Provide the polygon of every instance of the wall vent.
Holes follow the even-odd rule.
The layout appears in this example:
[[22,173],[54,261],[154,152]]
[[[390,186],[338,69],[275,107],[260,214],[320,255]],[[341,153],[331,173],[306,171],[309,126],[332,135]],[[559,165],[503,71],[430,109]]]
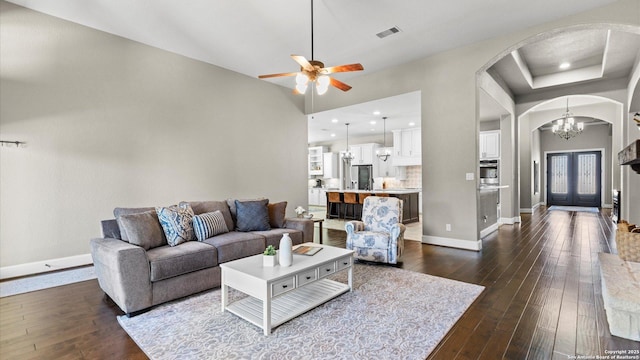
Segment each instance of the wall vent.
[[382,39],[386,37],[400,32],[402,30],[396,26],[393,27],[378,33],[375,35]]

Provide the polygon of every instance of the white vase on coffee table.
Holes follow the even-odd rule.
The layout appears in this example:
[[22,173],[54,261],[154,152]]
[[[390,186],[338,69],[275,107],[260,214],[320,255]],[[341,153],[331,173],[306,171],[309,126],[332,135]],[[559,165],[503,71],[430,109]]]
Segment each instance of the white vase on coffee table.
[[287,267],[292,265],[293,258],[292,245],[292,241],[288,233],[284,233],[280,241],[278,254],[280,266]]

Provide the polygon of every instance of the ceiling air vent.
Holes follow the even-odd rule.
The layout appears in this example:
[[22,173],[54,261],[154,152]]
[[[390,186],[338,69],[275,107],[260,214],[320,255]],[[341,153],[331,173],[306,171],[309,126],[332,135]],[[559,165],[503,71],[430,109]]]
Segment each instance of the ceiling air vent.
[[396,26],[393,27],[383,31],[376,34],[381,39],[386,37],[400,32],[401,30]]

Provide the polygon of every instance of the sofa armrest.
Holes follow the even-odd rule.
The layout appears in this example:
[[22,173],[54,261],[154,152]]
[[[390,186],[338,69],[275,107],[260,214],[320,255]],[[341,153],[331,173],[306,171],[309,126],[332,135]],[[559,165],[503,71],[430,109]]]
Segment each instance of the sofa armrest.
[[110,238],[95,238],[90,241],[91,254],[100,286],[123,311],[128,314],[150,307],[152,303],[152,297],[149,261],[143,248],[118,239]]
[[286,218],[284,227],[288,229],[299,230],[303,232],[303,242],[314,242],[314,225],[313,220],[308,219],[294,218]]

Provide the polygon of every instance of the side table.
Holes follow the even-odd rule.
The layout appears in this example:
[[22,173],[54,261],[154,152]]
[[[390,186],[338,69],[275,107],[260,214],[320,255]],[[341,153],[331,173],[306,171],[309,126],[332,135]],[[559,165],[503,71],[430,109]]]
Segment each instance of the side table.
[[318,223],[319,227],[319,243],[322,244],[323,242],[323,223],[324,219],[322,218],[312,218],[315,226],[315,223]]

